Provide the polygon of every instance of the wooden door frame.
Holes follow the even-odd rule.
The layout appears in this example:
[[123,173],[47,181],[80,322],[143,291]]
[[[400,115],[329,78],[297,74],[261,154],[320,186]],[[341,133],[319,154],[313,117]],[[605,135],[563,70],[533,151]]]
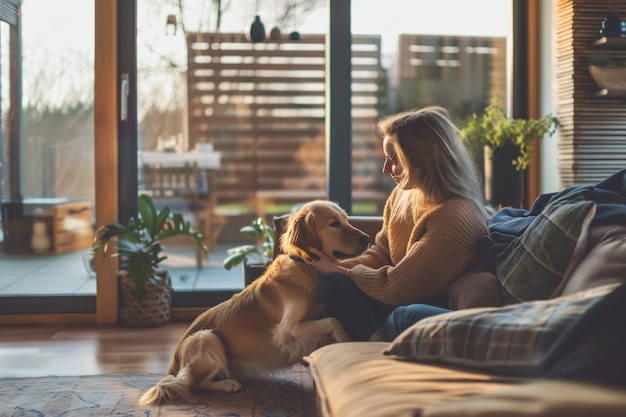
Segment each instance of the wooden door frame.
[[[102,225],[118,219],[118,191],[119,187],[118,172],[118,102],[117,33],[118,5],[116,0],[95,0],[95,76],[94,99],[94,146],[95,168],[95,210],[96,228]],[[98,256],[96,260],[97,280],[96,303],[96,323],[118,323],[118,302],[117,259]]]
[[[511,47],[512,61],[511,68],[507,69],[512,79],[510,90],[511,116],[517,118],[531,118],[536,119],[540,117],[540,39],[541,35],[539,22],[540,16],[539,0],[512,0],[511,4],[512,26]],[[541,151],[539,139],[535,139],[530,142],[531,156],[531,162],[525,174],[525,189],[524,208],[528,208],[539,195],[541,178],[540,165]]]

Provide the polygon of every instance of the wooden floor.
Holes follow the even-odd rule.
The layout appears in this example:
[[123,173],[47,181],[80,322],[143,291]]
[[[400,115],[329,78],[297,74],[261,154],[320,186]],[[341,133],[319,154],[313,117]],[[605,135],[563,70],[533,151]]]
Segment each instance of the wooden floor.
[[171,323],[163,327],[147,329],[136,329],[124,326],[94,325],[48,325],[26,326],[0,326],[0,377],[31,377],[53,375],[85,375],[127,373],[150,373],[165,374],[174,348],[179,339],[188,327],[189,323]]

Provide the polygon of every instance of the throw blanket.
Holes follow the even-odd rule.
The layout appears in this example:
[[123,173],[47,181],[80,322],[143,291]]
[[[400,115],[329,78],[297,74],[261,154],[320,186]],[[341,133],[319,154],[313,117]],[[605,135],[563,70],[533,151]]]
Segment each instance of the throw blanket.
[[510,208],[504,208],[498,211],[489,221],[489,227],[490,235],[481,237],[478,242],[479,248],[479,259],[487,269],[495,273],[498,256],[506,247],[512,241],[517,237],[521,236],[532,222],[548,204],[560,199],[565,199],[574,194],[581,195],[587,200],[596,202],[596,213],[591,223],[591,227],[603,225],[618,224],[626,224],[626,168],[595,184],[583,184],[570,186],[559,192],[543,194],[538,197],[533,204],[530,211],[524,209]]

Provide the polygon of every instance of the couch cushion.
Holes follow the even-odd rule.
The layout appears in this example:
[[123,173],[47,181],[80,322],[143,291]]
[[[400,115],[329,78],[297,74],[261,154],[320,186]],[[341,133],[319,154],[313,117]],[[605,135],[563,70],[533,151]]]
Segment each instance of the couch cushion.
[[626,225],[609,225],[605,226],[594,226],[589,231],[589,247],[586,254],[569,276],[561,294],[567,295],[598,286],[614,283],[623,283],[626,279]]
[[426,408],[418,416],[423,417],[484,417],[489,416],[498,417],[502,416],[511,417],[585,417],[593,416],[612,417],[623,417],[626,409],[626,391],[589,384],[565,381],[535,381],[530,383],[488,392]]
[[[578,193],[557,200],[547,205],[533,221],[522,235],[512,241],[498,257],[496,265],[496,274],[506,292],[505,304],[509,294],[516,301],[529,301],[549,298],[559,287],[577,247],[580,235],[584,235],[595,213],[595,202],[586,200]],[[584,252],[584,248],[579,247],[578,252]]]
[[522,373],[527,367],[538,365],[543,356],[561,334],[591,306],[604,295],[612,291],[619,284],[611,284],[567,296],[521,303],[499,308],[480,308],[457,311],[426,318],[416,323],[397,337],[383,352],[388,355],[395,355],[409,359],[461,365],[475,368]]
[[449,308],[452,310],[457,310],[480,307],[498,307],[503,305],[500,282],[495,274],[490,271],[479,269],[474,269],[462,275],[453,281],[448,290],[449,300]]
[[521,381],[517,378],[505,377],[476,372],[401,360],[397,357],[385,356],[380,353],[389,344],[382,342],[350,342],[326,345],[305,358],[310,367],[315,383],[321,415],[325,417],[413,417],[417,410],[430,405],[439,404],[469,395],[502,388]]

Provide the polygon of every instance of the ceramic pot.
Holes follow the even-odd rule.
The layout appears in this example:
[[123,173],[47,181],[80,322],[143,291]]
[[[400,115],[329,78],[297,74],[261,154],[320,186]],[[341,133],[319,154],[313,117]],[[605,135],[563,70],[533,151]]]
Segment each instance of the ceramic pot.
[[248,264],[247,261],[244,261],[243,266],[243,273],[244,287],[249,285],[258,278],[264,273],[267,267],[265,264]]
[[488,149],[485,149],[485,159],[484,163],[485,179],[485,196],[488,203],[494,208],[511,207],[521,208],[525,197],[524,188],[524,170],[517,170],[512,163],[520,154],[518,146],[512,145],[494,149],[491,159],[488,155]]

